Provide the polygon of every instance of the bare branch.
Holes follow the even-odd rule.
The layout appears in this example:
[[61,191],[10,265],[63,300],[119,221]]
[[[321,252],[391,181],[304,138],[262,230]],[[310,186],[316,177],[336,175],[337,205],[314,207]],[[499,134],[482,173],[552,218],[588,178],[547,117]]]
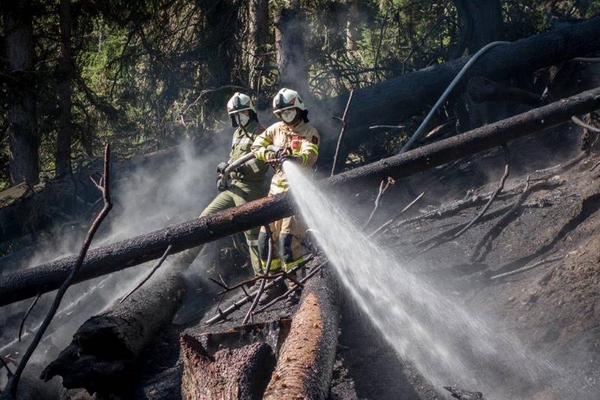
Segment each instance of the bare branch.
[[[351,90],[342,118],[341,117],[342,127],[338,139],[334,156],[333,161],[332,168],[330,176],[333,176],[334,174],[341,145],[346,129],[346,121],[347,113],[351,103],[354,94],[354,90]],[[333,118],[339,119],[335,117]]]
[[166,259],[173,246],[169,245],[165,251],[163,255],[157,262],[150,272],[130,291],[121,299],[119,303],[121,303],[124,301],[143,285],[144,283],[148,281],[163,263]]
[[387,177],[387,179],[381,181],[378,194],[375,200],[375,203],[374,208],[371,213],[369,217],[363,226],[363,230],[364,229],[368,226],[372,219],[375,213],[378,208],[381,197],[390,185],[391,184],[395,184],[395,180],[390,177]]
[[104,167],[104,186],[100,188],[105,202],[104,207],[93,222],[87,234],[80,252],[76,263],[67,279],[58,290],[55,298],[48,312],[30,345],[23,356],[13,376],[9,381],[5,389],[11,398],[16,398],[19,381],[27,363],[40,342],[46,330],[50,324],[67,290],[70,286],[82,265],[93,238],[99,227],[112,208],[112,204],[110,198],[110,190],[109,186],[110,178],[109,160],[110,156],[110,146],[108,143],[105,148]]
[[20,342],[21,340],[23,329],[27,318],[35,306],[41,296],[42,293],[39,293],[29,307],[24,316],[21,322],[18,335],[18,341]]
[[453,236],[453,240],[459,237],[478,221],[485,213],[489,208],[491,204],[504,187],[505,182],[510,172],[510,152],[506,144],[502,145],[502,147],[504,150],[505,160],[505,164],[504,173],[500,181],[498,188],[494,192],[486,204],[474,219],[462,229]]
[[371,233],[368,237],[369,238],[381,231],[394,221],[404,213],[414,206],[425,194],[425,192],[423,192],[418,196],[406,206],[393,218],[389,220],[377,229]]

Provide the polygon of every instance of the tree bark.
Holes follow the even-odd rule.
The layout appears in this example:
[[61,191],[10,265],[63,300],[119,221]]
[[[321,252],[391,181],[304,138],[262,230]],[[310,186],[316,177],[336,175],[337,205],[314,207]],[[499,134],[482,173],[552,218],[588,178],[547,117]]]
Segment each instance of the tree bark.
[[291,7],[279,9],[275,17],[275,44],[277,55],[277,64],[279,72],[279,86],[297,90],[305,100],[309,98],[310,94],[308,82],[308,66],[305,54],[304,34],[305,18],[297,1],[291,3],[295,3]]
[[277,364],[263,398],[269,400],[274,400],[283,398],[294,399],[328,399],[336,351],[339,320],[337,285],[332,276],[332,270],[322,270],[322,272],[311,278],[303,290],[302,297],[298,308],[293,318],[291,329],[280,351]]
[[8,106],[10,162],[10,184],[15,185],[22,182],[33,184],[39,181],[39,156],[38,152],[40,141],[39,134],[37,130],[34,63],[33,22],[29,1],[23,0],[16,0],[3,2],[4,29],[6,57],[8,69],[9,95]]
[[87,320],[74,335],[72,343],[62,351],[58,358],[47,366],[42,373],[42,379],[47,381],[59,374],[63,379],[63,386],[67,388],[84,388],[91,393],[122,393],[130,388],[135,371],[135,360],[142,350],[150,341],[158,329],[171,321],[179,305],[185,290],[184,278],[179,271],[171,271],[154,277],[150,284],[142,287],[122,303],[117,302],[106,311]]
[[199,340],[188,334],[183,334],[180,341],[182,358],[184,368],[181,387],[182,396],[183,400],[209,400],[213,399],[230,400],[249,400],[262,398],[266,385],[275,365],[275,356],[270,346],[266,343],[260,342],[233,349],[224,348],[211,355],[205,350]]
[[[532,133],[541,131],[570,120],[571,116],[585,114],[600,107],[600,88],[598,88],[454,137],[450,138],[331,177],[322,181],[320,186],[324,189],[350,185],[364,179],[382,180],[389,176],[398,179],[499,146],[507,142]],[[109,245],[90,250],[78,277],[78,282],[136,265],[153,259],[160,258],[170,243],[174,253],[289,216],[294,213],[292,200],[289,192],[281,195],[266,197],[242,206]],[[6,273],[0,283],[0,305],[12,303],[56,288],[64,281],[74,262],[74,257],[68,257],[39,266],[14,273]]]
[[[369,132],[369,127],[376,124],[396,125],[412,116],[421,113],[439,97],[459,71],[467,63],[468,57],[453,61],[390,79],[379,84],[354,91],[352,104],[349,110],[344,144],[346,149],[353,149],[373,137]],[[533,71],[600,50],[600,17],[594,17],[588,21],[565,28],[558,29],[509,44],[495,47],[486,52],[467,72],[455,90],[460,92],[472,76],[481,76],[496,80],[503,80],[520,73]],[[308,104],[311,114],[317,114],[319,121],[315,122],[316,126],[326,127],[332,125],[331,116],[341,116],[349,99],[347,94],[330,99],[324,100],[312,107]],[[323,135],[318,164],[331,166],[336,144],[337,135]],[[335,131],[340,130],[337,124],[328,130]]]
[[481,103],[491,101],[513,102],[535,106],[538,106],[542,104],[542,96],[513,87],[511,87],[495,82],[483,77],[473,77],[468,81],[467,92],[469,97],[476,103]]
[[265,50],[264,47],[267,41],[268,33],[268,0],[249,0],[249,21],[248,50],[249,54],[248,58],[249,80],[249,84],[252,89],[259,91],[261,86],[261,79],[262,71],[258,68],[263,60]]
[[203,39],[203,46],[206,52],[205,63],[206,61],[209,71],[209,78],[207,84],[208,87],[217,88],[227,85],[231,83],[231,72],[236,62],[241,62],[241,57],[235,57],[235,36],[238,32],[239,28],[238,21],[239,2],[228,0],[210,0],[197,3],[204,13],[206,26],[204,28],[205,36]]
[[72,64],[71,29],[72,23],[71,4],[71,0],[60,0],[60,14],[59,12],[60,21],[61,47],[57,78],[59,112],[60,112],[58,128],[56,158],[55,157],[56,176],[58,177],[69,174],[71,170],[72,112],[71,86],[73,71]]

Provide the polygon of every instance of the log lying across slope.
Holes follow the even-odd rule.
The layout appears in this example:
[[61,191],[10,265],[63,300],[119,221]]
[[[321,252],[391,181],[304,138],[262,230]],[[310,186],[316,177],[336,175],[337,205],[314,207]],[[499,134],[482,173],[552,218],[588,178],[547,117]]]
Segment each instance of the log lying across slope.
[[[399,178],[411,175],[497,146],[520,137],[537,132],[570,120],[571,116],[585,114],[600,107],[600,88],[598,88],[460,135],[352,170],[322,181],[323,188],[352,184],[364,178],[382,179],[388,176]],[[173,245],[173,252],[177,252],[291,215],[294,211],[290,194],[285,194],[261,199],[242,206],[109,245],[90,250],[77,278],[78,282],[126,268],[154,259],[160,258],[169,245]],[[34,296],[38,293],[56,289],[67,277],[75,261],[75,257],[67,257],[40,266],[4,275],[0,285],[0,306]]]
[[[357,144],[369,139],[369,126],[380,124],[397,124],[413,116],[428,110],[428,106],[434,103],[470,58],[466,57],[396,77],[366,88],[354,91],[351,105],[346,121],[347,125],[344,141],[349,148],[356,148]],[[470,77],[481,76],[496,80],[503,80],[520,73],[531,72],[600,50],[600,15],[584,22],[555,30],[507,44],[493,47],[481,56],[462,78],[455,92],[462,90],[462,85],[466,85]],[[349,95],[344,96],[322,101],[314,111],[323,122],[331,120],[331,116],[342,116]],[[323,144],[320,157],[320,162],[333,156],[336,137],[329,137],[330,141]]]

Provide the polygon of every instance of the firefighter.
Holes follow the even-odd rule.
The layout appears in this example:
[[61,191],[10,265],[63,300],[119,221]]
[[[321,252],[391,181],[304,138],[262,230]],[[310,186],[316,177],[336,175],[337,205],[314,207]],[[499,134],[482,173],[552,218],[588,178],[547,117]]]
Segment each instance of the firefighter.
[[[251,153],[251,147],[254,141],[265,129],[260,125],[255,108],[251,99],[248,95],[236,92],[227,103],[227,111],[233,127],[237,128],[234,133],[228,161],[220,163],[217,167],[217,187],[220,192],[199,216],[206,216],[230,208],[239,206],[265,196],[264,181],[268,166],[264,161],[253,158],[233,169],[228,167],[236,165],[235,161]],[[258,227],[244,232],[249,247],[251,263],[256,276],[260,273],[260,265],[258,247]],[[201,250],[202,246],[184,252],[182,256],[183,261],[191,264]]]
[[[311,168],[317,160],[320,140],[320,134],[312,125],[308,124],[308,111],[297,91],[286,88],[282,88],[273,99],[273,112],[281,121],[274,123],[256,138],[252,147],[257,160],[263,161],[273,166],[275,170],[270,186],[269,195],[275,195],[289,190],[289,184],[280,164],[285,161],[291,161],[305,168]],[[304,242],[307,228],[299,216],[291,216],[275,222],[269,225],[272,234],[273,246],[270,270],[275,271],[282,269],[287,272],[295,266],[303,262],[305,257],[310,251]],[[266,229],[262,227],[259,234],[259,251],[262,267],[266,267],[268,244],[268,235]],[[284,285],[274,285],[272,290],[263,299],[264,304],[284,290]]]

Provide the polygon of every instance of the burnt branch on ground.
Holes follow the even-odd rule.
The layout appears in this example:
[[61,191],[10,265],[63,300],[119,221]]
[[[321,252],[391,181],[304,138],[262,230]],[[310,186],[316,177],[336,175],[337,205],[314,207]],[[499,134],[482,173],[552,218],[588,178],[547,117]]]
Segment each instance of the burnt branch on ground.
[[494,199],[497,197],[498,193],[503,190],[505,182],[510,172],[510,152],[507,145],[505,143],[502,147],[504,151],[505,159],[505,164],[504,173],[501,179],[497,189],[495,190],[486,204],[474,219],[456,234],[452,237],[455,239],[457,238],[465,232],[482,217],[489,208]]
[[389,186],[394,184],[395,182],[392,178],[388,177],[386,179],[381,181],[376,199],[375,200],[374,207],[367,220],[363,226],[362,229],[366,229],[366,228],[370,223],[376,212],[379,206],[379,203],[382,196],[388,188]]

